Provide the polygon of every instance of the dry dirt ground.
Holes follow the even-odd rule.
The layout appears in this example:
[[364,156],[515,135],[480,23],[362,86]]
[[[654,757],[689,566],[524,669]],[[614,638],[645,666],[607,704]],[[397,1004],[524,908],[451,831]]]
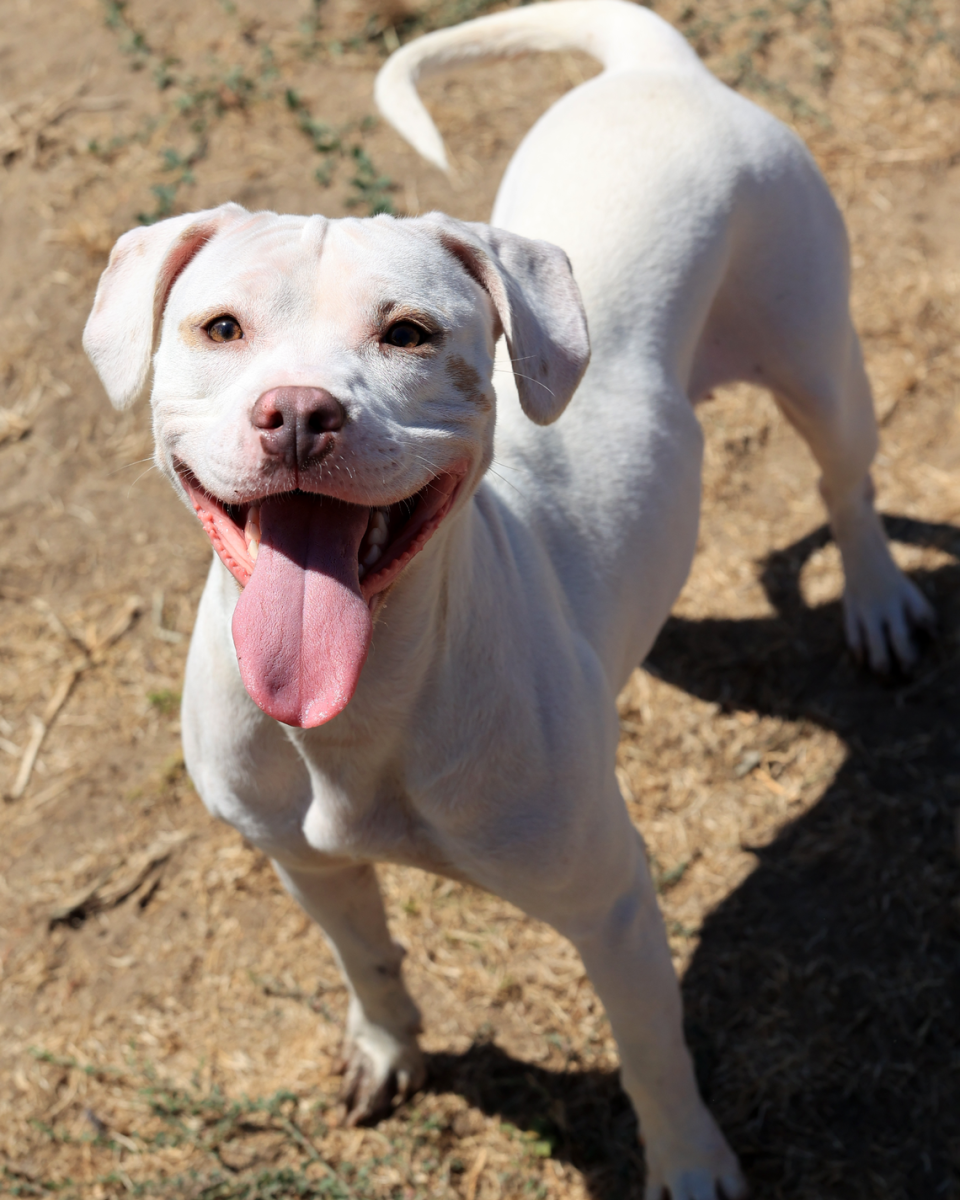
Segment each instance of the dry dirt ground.
[[[79,347],[82,326],[112,239],[136,222],[228,200],[293,212],[446,211],[482,220],[511,150],[540,110],[596,68],[569,55],[465,70],[426,89],[458,166],[452,181],[420,163],[372,113],[372,75],[396,40],[479,11],[483,0],[377,8],[363,0],[128,0],[3,0],[0,54],[0,788],[0,1194],[81,1197],[584,1198],[639,1198],[644,1170],[606,1021],[570,947],[496,899],[405,869],[382,872],[396,935],[409,948],[408,979],[425,1012],[431,1077],[424,1092],[374,1129],[341,1128],[336,1064],[345,993],[320,935],[283,894],[264,858],[206,815],[181,766],[177,704],[187,640],[210,551],[197,523],[152,468],[148,412],[112,413]],[[762,392],[732,389],[702,408],[708,443],[701,552],[673,618],[622,699],[621,784],[655,862],[702,1086],[761,1198],[960,1197],[960,871],[957,860],[960,568],[960,13],[954,0],[657,0],[721,77],[792,123],[813,147],[851,226],[856,310],[884,430],[875,480],[898,556],[939,609],[941,631],[913,678],[876,682],[857,668],[841,645],[836,551],[825,535],[809,459]]]

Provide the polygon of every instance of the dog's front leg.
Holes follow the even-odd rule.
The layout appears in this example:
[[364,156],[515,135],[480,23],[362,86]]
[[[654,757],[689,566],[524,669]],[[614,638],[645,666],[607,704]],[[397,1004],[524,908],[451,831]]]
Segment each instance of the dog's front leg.
[[415,1092],[422,1084],[426,1072],[416,1036],[420,1029],[420,1015],[404,984],[400,970],[404,950],[390,939],[376,872],[370,864],[339,866],[310,870],[292,869],[274,862],[279,877],[292,896],[321,927],[336,956],[347,981],[350,998],[345,1040],[343,1097],[347,1107],[347,1122],[352,1125],[379,1117],[389,1110],[395,1097],[401,1099]]
[[570,921],[554,922],[576,945],[610,1019],[621,1055],[623,1084],[636,1109],[645,1148],[647,1171],[646,1200],[713,1200],[720,1196],[732,1200],[747,1193],[737,1160],[700,1097],[690,1056],[683,1039],[681,998],[641,837],[623,823],[622,849],[608,874],[601,862],[594,865],[591,911]]

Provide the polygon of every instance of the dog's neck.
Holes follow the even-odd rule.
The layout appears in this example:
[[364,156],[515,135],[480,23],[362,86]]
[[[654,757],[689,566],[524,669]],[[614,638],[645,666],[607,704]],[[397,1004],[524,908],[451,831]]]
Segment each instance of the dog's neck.
[[415,797],[456,770],[463,748],[447,725],[456,709],[452,692],[463,679],[454,669],[465,639],[483,638],[483,600],[473,585],[473,543],[480,519],[472,496],[450,517],[394,585],[378,613],[372,646],[354,697],[344,710],[329,722],[313,729],[286,729],[309,771],[314,802],[302,816],[304,834],[313,848],[334,855],[361,853],[367,857],[404,861],[449,874],[451,868],[422,826]]

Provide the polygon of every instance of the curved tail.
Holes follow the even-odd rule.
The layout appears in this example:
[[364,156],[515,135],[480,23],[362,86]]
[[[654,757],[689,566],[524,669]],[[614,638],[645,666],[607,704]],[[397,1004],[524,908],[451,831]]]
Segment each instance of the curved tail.
[[380,112],[422,156],[446,172],[448,166],[443,141],[416,91],[416,80],[453,65],[538,51],[580,50],[598,59],[607,71],[644,67],[652,69],[681,69],[701,64],[683,36],[649,10],[627,0],[554,0],[497,13],[424,35],[395,52],[381,68],[375,83],[375,99]]

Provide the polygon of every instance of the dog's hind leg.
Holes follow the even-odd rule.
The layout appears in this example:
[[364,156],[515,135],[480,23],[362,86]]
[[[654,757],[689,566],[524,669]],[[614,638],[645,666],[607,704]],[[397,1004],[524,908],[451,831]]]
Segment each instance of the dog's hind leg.
[[331,865],[310,869],[294,869],[273,863],[288,892],[321,927],[348,983],[350,998],[344,1049],[344,1082],[342,1092],[347,1108],[347,1123],[353,1125],[386,1115],[395,1099],[403,1099],[419,1089],[425,1077],[424,1061],[416,1039],[421,1026],[419,1011],[407,991],[400,973],[404,950],[390,938],[375,868],[368,864]]
[[781,129],[779,175],[772,180],[751,183],[731,225],[731,261],[708,318],[693,367],[690,391],[692,399],[718,382],[739,379],[770,387],[782,411],[808,444],[822,472],[820,488],[843,563],[845,577],[844,616],[847,640],[857,658],[866,658],[874,670],[887,672],[892,654],[903,668],[910,668],[918,657],[912,630],[933,625],[934,615],[929,603],[894,563],[875,507],[870,468],[879,440],[871,392],[849,306],[848,246],[843,221],[816,167],[797,141]]
[[830,351],[830,370],[818,379],[809,379],[809,369],[783,381],[774,394],[782,411],[807,441],[821,469],[820,491],[828,512],[831,529],[841,554],[845,580],[843,603],[846,638],[857,659],[866,659],[874,670],[885,674],[891,667],[891,654],[903,669],[910,669],[918,658],[913,629],[934,626],[934,612],[923,595],[895,564],[874,504],[874,489],[869,468],[878,444],[871,391],[864,368],[859,341],[848,316],[845,328],[833,331],[824,349]]

